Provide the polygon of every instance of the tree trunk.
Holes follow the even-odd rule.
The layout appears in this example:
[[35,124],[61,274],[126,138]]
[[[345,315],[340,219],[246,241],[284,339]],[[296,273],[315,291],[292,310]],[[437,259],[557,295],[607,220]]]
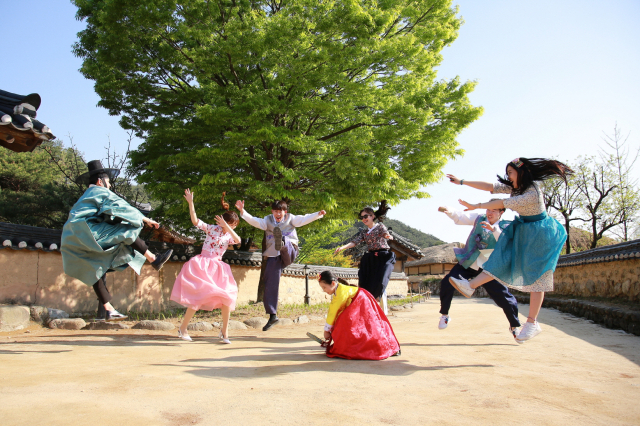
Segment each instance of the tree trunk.
[[571,252],[570,232],[570,221],[568,215],[563,214],[563,216],[565,220],[565,227],[567,235],[566,246],[566,254],[570,254]]

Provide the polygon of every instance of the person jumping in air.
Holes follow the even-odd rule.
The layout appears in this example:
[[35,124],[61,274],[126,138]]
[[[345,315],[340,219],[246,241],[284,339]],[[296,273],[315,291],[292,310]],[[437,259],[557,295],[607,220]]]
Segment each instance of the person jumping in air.
[[299,252],[296,228],[303,226],[323,217],[327,213],[323,210],[302,216],[288,214],[288,204],[283,200],[272,202],[272,214],[261,219],[252,216],[244,208],[244,201],[238,200],[235,207],[240,211],[240,216],[251,225],[266,232],[266,247],[263,247],[263,256],[268,257],[265,272],[265,284],[263,302],[265,310],[269,317],[267,324],[263,327],[263,331],[267,331],[278,322],[277,313],[279,286],[282,270],[294,262]]
[[121,271],[130,266],[138,275],[146,259],[152,267],[159,271],[170,257],[173,251],[169,250],[157,256],[149,251],[147,245],[139,236],[144,224],[157,228],[161,225],[144,216],[141,212],[111,190],[111,180],[115,179],[121,170],[103,167],[100,160],[89,161],[87,172],[78,177],[77,182],[89,186],[72,208],[62,231],[61,250],[64,272],[88,285],[92,285],[99,301],[97,321],[116,321],[128,318],[113,307],[110,302],[112,297],[106,286],[106,272],[111,271]]
[[544,297],[544,292],[553,291],[553,273],[567,236],[565,229],[558,221],[547,215],[542,191],[539,186],[539,182],[555,176],[564,179],[573,172],[568,166],[558,161],[544,158],[520,158],[513,160],[506,165],[506,174],[504,178],[498,176],[499,183],[493,183],[461,180],[452,175],[446,175],[453,184],[466,185],[493,193],[510,193],[510,198],[474,204],[458,200],[467,210],[508,208],[515,211],[520,215],[504,230],[489,259],[483,266],[483,272],[471,280],[451,278],[451,283],[466,297],[471,297],[476,288],[494,279],[510,288],[530,293],[530,306],[528,318],[517,337],[520,342],[532,339],[542,331],[537,319]]
[[[193,341],[187,332],[187,327],[195,312],[200,309],[209,310],[220,308],[222,312],[223,323],[219,337],[227,344],[231,343],[228,337],[228,327],[230,312],[234,310],[237,298],[238,289],[229,265],[221,260],[229,244],[239,244],[242,239],[233,231],[240,221],[236,213],[227,211],[221,216],[215,216],[217,225],[209,225],[198,219],[194,208],[194,193],[186,188],[184,196],[188,203],[192,224],[207,234],[203,245],[201,254],[193,257],[184,265],[175,282],[170,299],[188,308],[178,332],[178,338],[188,341]],[[228,204],[224,203],[224,192],[222,199],[223,207],[228,208]]]
[[[483,265],[489,257],[502,232],[512,221],[500,220],[505,209],[487,209],[485,213],[480,213],[461,211],[457,211],[450,207],[440,207],[438,211],[443,212],[454,221],[455,225],[469,225],[473,227],[464,247],[453,249],[458,262],[442,280],[440,290],[441,316],[438,327],[440,329],[446,329],[450,321],[449,311],[454,293],[454,288],[450,282],[451,277],[469,279],[473,278],[482,272]],[[495,280],[491,280],[483,285],[490,297],[498,306],[502,308],[510,324],[509,331],[515,339],[519,332],[520,322],[518,318],[518,302],[505,286]]]

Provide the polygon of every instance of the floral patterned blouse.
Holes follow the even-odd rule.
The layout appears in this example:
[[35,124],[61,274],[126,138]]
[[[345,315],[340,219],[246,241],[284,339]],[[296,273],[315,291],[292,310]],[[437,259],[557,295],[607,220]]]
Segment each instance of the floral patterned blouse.
[[202,248],[202,254],[219,258],[221,258],[225,251],[226,251],[229,244],[233,243],[234,240],[232,234],[226,233],[222,227],[218,225],[209,225],[198,219],[197,227],[208,234],[207,235]]
[[503,199],[504,207],[512,210],[516,212],[521,216],[531,216],[540,214],[546,211],[542,192],[539,187],[535,181],[522,195],[512,195],[513,188],[507,185],[500,183],[494,183],[492,194],[501,193],[511,194],[509,199]]
[[364,241],[367,245],[369,251],[388,249],[390,248],[386,238],[384,238],[383,235],[389,233],[385,225],[381,223],[377,223],[372,229],[363,230],[354,237],[351,242],[357,245]]

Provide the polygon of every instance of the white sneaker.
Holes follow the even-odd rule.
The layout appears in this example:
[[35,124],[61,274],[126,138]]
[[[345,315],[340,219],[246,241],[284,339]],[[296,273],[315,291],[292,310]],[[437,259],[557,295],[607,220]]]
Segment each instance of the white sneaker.
[[518,344],[522,344],[525,342],[517,340],[517,337],[520,331],[521,330],[517,327],[510,327],[509,330],[515,340]]
[[465,297],[470,298],[476,290],[471,288],[468,280],[462,278],[458,278],[450,277],[449,280],[452,285]]
[[450,321],[450,317],[447,315],[442,315],[440,318],[438,326],[439,329],[443,329],[447,328],[448,324]]
[[516,340],[520,343],[531,339],[538,335],[542,331],[540,326],[537,321],[533,323],[527,322],[525,324],[516,338]]

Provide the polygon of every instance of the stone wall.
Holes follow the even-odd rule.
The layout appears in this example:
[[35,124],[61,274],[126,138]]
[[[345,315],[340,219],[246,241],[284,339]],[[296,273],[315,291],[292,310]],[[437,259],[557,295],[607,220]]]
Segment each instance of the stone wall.
[[554,277],[554,292],[559,294],[589,297],[622,298],[636,302],[640,301],[640,259],[634,258],[602,263],[594,263],[568,266],[557,268]]
[[[24,250],[0,249],[0,303],[18,303],[28,305],[36,304],[75,313],[94,312],[97,308],[97,299],[92,287],[66,275],[63,271],[61,255],[58,251]],[[145,263],[139,276],[129,268],[124,271],[107,274],[107,286],[113,297],[112,303],[118,309],[125,311],[154,312],[181,306],[169,300],[174,282],[185,261],[172,261],[167,263],[159,273]],[[239,290],[237,305],[243,305],[256,300],[260,271],[260,266],[245,266],[238,264],[230,264],[231,268]],[[281,279],[279,298],[281,303],[289,304],[304,303],[305,287],[305,275],[284,275]],[[309,292],[311,304],[329,301],[329,296],[322,292],[316,278],[309,275]],[[391,279],[387,290],[387,294],[405,296],[407,292],[407,283],[406,279]],[[350,277],[346,280],[357,285],[357,280],[350,269]]]

